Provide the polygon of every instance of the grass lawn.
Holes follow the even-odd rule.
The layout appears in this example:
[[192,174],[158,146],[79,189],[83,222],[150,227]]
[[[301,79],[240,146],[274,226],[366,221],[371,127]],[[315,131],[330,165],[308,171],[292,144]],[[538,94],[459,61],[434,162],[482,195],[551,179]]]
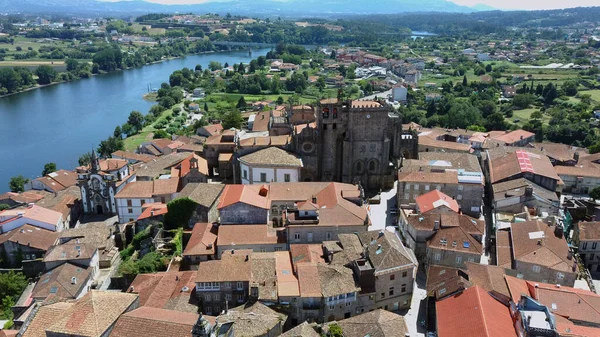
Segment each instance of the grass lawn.
[[[130,137],[127,137],[124,141],[125,150],[134,152],[140,145],[151,139],[147,139],[150,134],[157,130],[154,126],[156,123],[162,120],[165,120],[167,116],[172,115],[173,113],[172,109],[168,109],[163,112],[156,120],[152,125],[149,125],[143,128],[141,132],[137,134]],[[183,108],[183,104],[178,104],[179,107]]]
[[[521,127],[529,121],[532,113],[540,110],[537,108],[529,108],[521,110],[514,110],[512,118],[505,118],[506,121],[511,124],[515,124]],[[550,116],[543,114],[542,117],[542,124],[547,125],[551,118]],[[515,119],[519,120],[518,122],[514,122]]]
[[138,23],[134,23],[131,27],[133,28],[136,33],[141,33],[144,31],[142,30],[144,26],[147,28],[147,33],[152,36],[159,35],[165,35],[166,29],[162,28],[153,28],[152,29],[150,25],[142,25]]
[[587,90],[585,91],[579,91],[580,94],[587,94],[591,96],[591,99],[597,102],[600,102],[600,90]]

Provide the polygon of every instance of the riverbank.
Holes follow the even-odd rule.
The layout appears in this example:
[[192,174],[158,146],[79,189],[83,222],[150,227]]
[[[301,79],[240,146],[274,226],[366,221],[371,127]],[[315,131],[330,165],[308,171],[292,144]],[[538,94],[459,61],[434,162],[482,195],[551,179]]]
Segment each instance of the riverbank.
[[49,84],[43,85],[36,84],[36,85],[16,92],[2,95],[0,95],[0,98],[2,98],[19,94],[46,87],[61,84],[68,83],[101,75],[113,74],[127,70],[139,69],[149,65],[159,64],[164,62],[173,60],[182,59],[186,57],[195,55],[199,55],[215,53],[219,51],[206,51],[197,53],[187,54],[183,56],[166,58],[156,61],[151,62],[143,65],[139,67],[131,67],[120,69],[110,72],[104,72],[93,74],[89,77],[78,78],[71,81],[61,81],[53,82]]
[[[193,54],[182,58],[135,68],[125,71],[114,72],[92,77],[84,81],[73,81],[44,90],[32,90],[0,99],[0,134],[6,141],[0,143],[0,157],[3,161],[0,167],[0,192],[7,189],[10,178],[19,175],[32,179],[38,178],[45,164],[53,161],[59,168],[69,170],[78,166],[78,158],[112,135],[116,125],[122,125],[127,119],[131,111],[139,111],[146,114],[154,103],[141,99],[148,91],[148,84],[167,82],[172,73],[185,67],[192,69],[197,65],[206,68],[211,61],[231,64],[248,63],[254,58],[269,53],[269,48],[253,51],[253,57],[249,56],[247,51],[228,51],[211,53]],[[136,148],[134,144],[129,147]]]

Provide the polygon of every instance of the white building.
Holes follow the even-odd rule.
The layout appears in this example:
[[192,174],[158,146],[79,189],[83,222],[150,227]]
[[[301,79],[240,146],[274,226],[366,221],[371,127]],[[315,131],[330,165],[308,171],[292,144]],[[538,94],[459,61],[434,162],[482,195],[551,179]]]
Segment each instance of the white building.
[[31,205],[26,208],[20,208],[5,210],[0,213],[0,230],[2,234],[20,227],[26,224],[36,227],[45,229],[56,232],[64,230],[66,225],[62,215],[62,213],[39,206],[35,205]]
[[294,155],[286,151],[276,147],[269,147],[241,157],[239,159],[241,180],[242,184],[254,184],[276,182],[299,182],[301,168],[303,167],[302,160]]
[[406,102],[407,100],[407,95],[408,91],[406,87],[400,86],[392,89],[392,97],[393,101],[402,102]]
[[137,220],[143,211],[143,205],[158,202],[167,203],[176,197],[179,181],[176,177],[169,179],[162,179],[150,181],[137,181],[130,183],[115,196],[117,213],[119,218],[119,223],[125,223]]

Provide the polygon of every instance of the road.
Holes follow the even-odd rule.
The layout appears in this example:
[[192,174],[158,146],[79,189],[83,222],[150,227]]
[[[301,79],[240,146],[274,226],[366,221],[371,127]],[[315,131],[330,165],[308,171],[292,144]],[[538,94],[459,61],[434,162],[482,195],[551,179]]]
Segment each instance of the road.
[[363,100],[371,100],[375,99],[375,97],[387,99],[388,95],[390,95],[392,94],[392,90],[391,89],[386,91],[373,94],[373,95],[366,96],[360,99]]
[[[400,312],[404,317],[411,337],[425,337],[425,328],[420,326],[419,322],[426,317],[425,307],[427,299],[426,290],[426,278],[424,272],[420,271],[417,275],[417,279],[413,287],[413,294],[411,302],[411,306],[409,310]],[[372,224],[367,230],[374,231],[386,230],[397,233],[397,228],[396,217],[389,214],[388,210],[397,207],[396,195],[397,187],[397,181],[392,189],[388,191],[383,191],[380,195],[381,204],[372,204],[368,206],[369,214]]]
[[368,206],[369,212],[369,216],[371,220],[372,224],[368,229],[370,231],[378,230],[382,230],[388,227],[394,231],[395,223],[394,225],[393,220],[394,216],[388,216],[388,210],[396,205],[396,182],[394,188],[388,191],[385,191],[380,194],[381,198],[380,204],[372,204]]

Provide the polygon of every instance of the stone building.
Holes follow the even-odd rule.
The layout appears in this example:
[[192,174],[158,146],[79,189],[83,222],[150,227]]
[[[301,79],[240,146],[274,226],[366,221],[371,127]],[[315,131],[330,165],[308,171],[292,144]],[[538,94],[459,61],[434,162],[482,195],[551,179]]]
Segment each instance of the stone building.
[[398,162],[401,157],[416,158],[418,150],[418,137],[413,131],[403,131],[400,116],[394,113],[390,106],[376,101],[343,101],[339,99],[327,99],[319,102],[316,108],[316,124],[308,124],[298,132],[296,127],[293,137],[293,150],[300,155],[304,164],[301,175],[305,181],[334,181],[348,183],[360,183],[366,190],[377,190],[391,186],[394,181],[394,172],[398,167]]

